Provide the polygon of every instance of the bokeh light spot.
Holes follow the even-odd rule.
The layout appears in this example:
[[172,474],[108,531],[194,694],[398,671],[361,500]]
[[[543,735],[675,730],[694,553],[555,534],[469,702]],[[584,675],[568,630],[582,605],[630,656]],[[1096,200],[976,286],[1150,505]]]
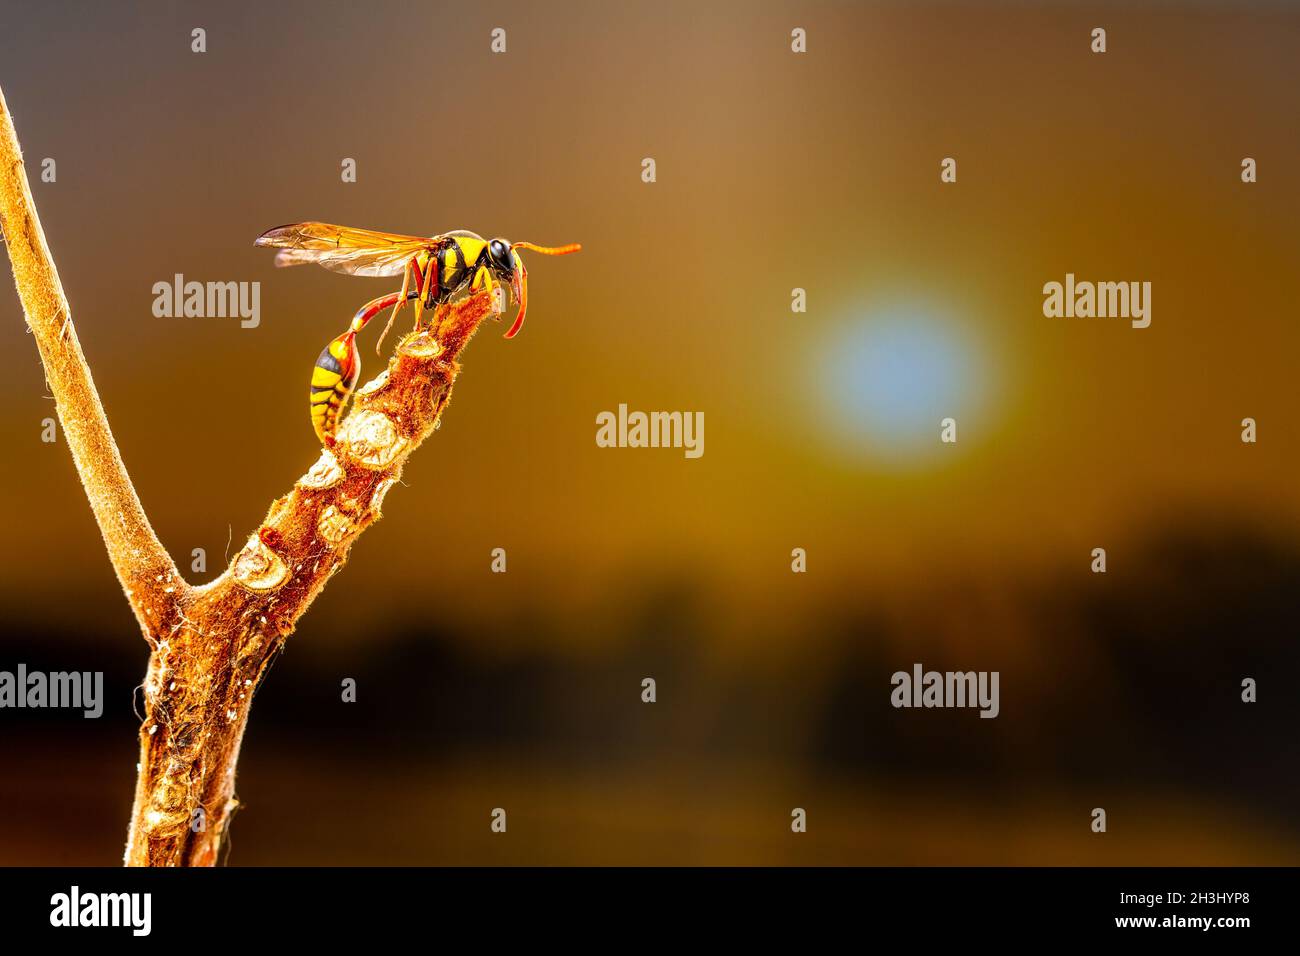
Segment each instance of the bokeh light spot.
[[946,311],[932,307],[911,305],[855,310],[819,344],[813,366],[825,435],[840,452],[851,457],[904,464],[919,464],[945,450],[939,439],[941,419],[951,416],[959,422],[959,445],[968,434],[961,431],[962,418],[971,416],[984,397],[982,361],[965,328]]

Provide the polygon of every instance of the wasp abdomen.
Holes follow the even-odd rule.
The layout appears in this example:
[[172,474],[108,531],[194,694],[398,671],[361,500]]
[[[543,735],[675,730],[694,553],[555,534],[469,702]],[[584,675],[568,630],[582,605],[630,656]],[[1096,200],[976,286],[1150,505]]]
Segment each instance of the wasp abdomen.
[[315,364],[312,375],[310,390],[311,415],[313,426],[319,439],[323,442],[334,433],[344,406],[356,383],[360,373],[360,362],[356,347],[355,332],[349,331],[332,340],[322,351]]

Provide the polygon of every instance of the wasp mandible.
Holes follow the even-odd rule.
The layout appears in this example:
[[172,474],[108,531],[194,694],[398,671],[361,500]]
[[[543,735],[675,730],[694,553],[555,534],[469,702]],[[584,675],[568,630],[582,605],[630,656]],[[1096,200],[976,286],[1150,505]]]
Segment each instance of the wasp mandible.
[[424,311],[444,302],[465,288],[497,294],[497,283],[508,287],[519,312],[504,337],[513,338],[524,323],[527,307],[527,271],[518,252],[522,249],[549,255],[565,255],[581,250],[580,244],[548,247],[496,238],[489,241],[469,231],[456,231],[425,238],[400,235],[317,222],[305,222],[273,228],[262,234],[254,244],[278,248],[274,263],[279,267],[316,263],[332,271],[367,277],[403,275],[401,290],[375,299],[358,309],[347,330],[327,345],[315,363],[310,387],[311,417],[318,439],[327,444],[332,437],[345,404],[361,373],[355,335],[374,317],[391,306],[392,310],[380,344],[404,304],[414,300],[417,329]]

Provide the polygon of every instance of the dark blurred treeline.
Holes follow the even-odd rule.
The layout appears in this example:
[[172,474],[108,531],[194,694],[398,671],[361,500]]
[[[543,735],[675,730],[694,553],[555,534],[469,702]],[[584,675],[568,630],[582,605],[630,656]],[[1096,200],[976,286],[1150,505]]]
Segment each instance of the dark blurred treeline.
[[[1300,658],[1295,636],[1300,549],[1279,535],[1199,523],[1160,531],[1101,575],[1046,571],[991,589],[936,581],[902,610],[850,600],[816,618],[749,620],[756,644],[783,640],[789,649],[777,666],[748,666],[742,654],[714,655],[703,593],[687,574],[614,596],[596,652],[546,653],[572,624],[534,616],[498,626],[530,629],[529,649],[505,655],[476,653],[472,636],[439,631],[436,621],[375,642],[360,632],[348,657],[318,657],[310,645],[310,614],[259,692],[244,753],[260,767],[252,799],[264,809],[284,796],[271,792],[277,766],[319,761],[331,767],[341,787],[396,788],[410,768],[471,765],[579,768],[589,778],[632,776],[649,768],[690,776],[693,768],[745,766],[777,781],[788,775],[834,780],[848,795],[880,789],[998,802],[1036,791],[1078,793],[1083,802],[1126,793],[1162,794],[1295,832],[1293,810],[1300,796],[1295,680]],[[9,620],[4,667],[105,670],[106,717],[90,722],[48,712],[13,711],[3,715],[8,829],[26,814],[77,814],[80,800],[93,798],[104,823],[123,818],[129,801],[135,725],[129,702],[146,660],[133,635],[52,636]],[[895,710],[889,705],[890,675],[917,662],[931,669],[1001,671],[1001,715],[982,721],[974,710]],[[1258,703],[1241,702],[1241,681],[1258,681]],[[357,680],[357,703],[341,702],[342,679]],[[656,679],[656,704],[640,700],[645,676]],[[789,633],[760,635],[765,626]]]

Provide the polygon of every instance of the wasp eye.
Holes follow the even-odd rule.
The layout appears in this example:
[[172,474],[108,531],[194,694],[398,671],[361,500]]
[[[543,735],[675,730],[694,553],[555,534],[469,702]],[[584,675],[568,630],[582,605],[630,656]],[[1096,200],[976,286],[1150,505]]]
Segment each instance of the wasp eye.
[[493,239],[489,245],[489,255],[494,264],[499,268],[507,272],[512,270],[513,265],[510,244],[501,239]]

